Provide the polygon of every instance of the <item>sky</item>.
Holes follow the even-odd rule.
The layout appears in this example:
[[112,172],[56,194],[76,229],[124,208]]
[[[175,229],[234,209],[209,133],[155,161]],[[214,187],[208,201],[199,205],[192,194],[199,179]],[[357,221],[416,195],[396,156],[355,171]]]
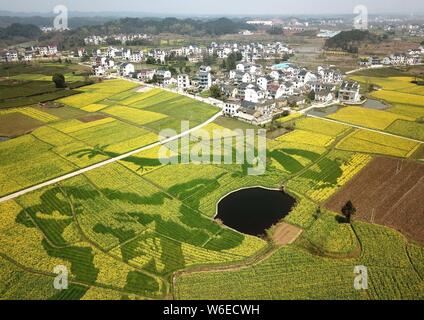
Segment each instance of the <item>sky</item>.
[[172,16],[172,14],[179,15],[269,15],[308,14],[332,14],[353,13],[353,8],[357,5],[366,5],[370,14],[396,13],[411,14],[424,13],[424,0],[418,0],[38,0],[34,1],[26,0],[0,0],[0,10],[22,12],[51,12],[56,5],[62,4],[68,7],[68,11],[95,12],[140,12],[162,14]]

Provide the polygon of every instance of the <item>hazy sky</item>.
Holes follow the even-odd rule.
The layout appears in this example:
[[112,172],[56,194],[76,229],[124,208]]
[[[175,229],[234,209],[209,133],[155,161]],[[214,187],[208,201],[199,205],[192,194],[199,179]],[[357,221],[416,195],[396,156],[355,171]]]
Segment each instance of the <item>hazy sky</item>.
[[38,12],[47,12],[52,11],[53,7],[59,4],[64,4],[72,11],[123,11],[155,13],[186,15],[207,14],[215,15],[218,14],[241,15],[282,14],[297,14],[348,13],[352,13],[355,5],[362,4],[367,6],[370,13],[424,13],[424,0],[37,0],[33,1],[29,0],[0,0],[0,10],[16,11],[25,12],[31,11]]

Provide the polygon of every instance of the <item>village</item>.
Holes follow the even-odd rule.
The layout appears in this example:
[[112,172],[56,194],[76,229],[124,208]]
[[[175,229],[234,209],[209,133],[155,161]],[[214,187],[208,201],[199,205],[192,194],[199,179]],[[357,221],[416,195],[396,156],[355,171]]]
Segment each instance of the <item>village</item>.
[[[134,50],[123,45],[128,41],[149,39],[147,34],[107,36],[106,37],[92,36],[85,39],[86,44],[100,45],[108,43],[109,38],[120,43],[123,47],[113,46],[100,47],[88,52],[84,47],[71,52],[60,52],[57,46],[35,47],[18,50],[8,50],[1,55],[2,62],[29,62],[33,60],[66,59],[92,66],[92,76],[100,78],[110,78],[117,77],[130,79],[196,97],[208,99],[222,108],[225,115],[256,125],[263,125],[279,117],[288,115],[294,111],[302,112],[315,108],[324,108],[335,104],[360,105],[365,102],[365,98],[361,93],[361,84],[345,80],[345,75],[334,66],[328,65],[319,66],[313,71],[290,62],[290,57],[296,54],[295,50],[281,42],[265,43],[212,43],[206,47],[191,45],[178,48],[158,48],[146,50]],[[373,56],[360,58],[358,62],[359,68],[382,68],[386,66],[408,66],[421,64],[421,57],[424,53],[424,46],[404,53],[395,53],[383,58]],[[170,60],[183,61],[198,66],[196,70],[185,68],[188,72],[167,67]],[[214,61],[214,65],[207,64],[210,60]]]

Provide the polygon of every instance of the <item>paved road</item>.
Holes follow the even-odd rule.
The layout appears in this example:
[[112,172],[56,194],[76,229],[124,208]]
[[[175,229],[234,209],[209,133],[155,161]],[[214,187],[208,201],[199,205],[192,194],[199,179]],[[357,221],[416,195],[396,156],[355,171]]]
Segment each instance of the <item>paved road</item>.
[[140,152],[145,151],[178,139],[204,127],[214,121],[223,114],[219,111],[218,113],[203,123],[195,127],[188,130],[177,135],[138,149],[132,151],[110,159],[70,173],[53,179],[37,185],[27,188],[4,197],[0,198],[0,203],[11,200],[23,195],[60,182],[85,173],[90,171],[107,165],[124,159]]

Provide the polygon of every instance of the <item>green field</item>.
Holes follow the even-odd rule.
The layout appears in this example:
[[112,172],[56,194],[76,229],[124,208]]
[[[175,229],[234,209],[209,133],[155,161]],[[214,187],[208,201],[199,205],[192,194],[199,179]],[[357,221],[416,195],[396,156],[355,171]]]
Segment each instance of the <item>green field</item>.
[[[314,118],[292,117],[293,130],[275,139],[267,139],[266,169],[262,175],[249,175],[248,170],[253,166],[244,161],[230,163],[173,163],[188,154],[157,146],[60,182],[0,203],[0,294],[2,299],[104,300],[137,299],[424,299],[424,247],[414,244],[393,229],[354,220],[353,224],[341,223],[341,216],[321,208],[322,204],[343,187],[377,155],[410,158],[420,146],[415,142]],[[78,94],[60,99],[63,107],[49,108],[33,105],[0,111],[0,124],[15,119],[20,125],[0,129],[13,131],[15,138],[0,142],[0,197],[156,142],[163,128],[181,131],[181,121],[188,120],[191,128],[206,121],[219,111],[215,107],[160,89],[147,90],[132,82],[120,80],[109,80],[78,89]],[[282,187],[298,201],[283,221],[302,229],[300,237],[292,244],[281,246],[271,241],[276,225],[262,238],[242,234],[214,220],[218,200],[236,189],[259,186],[277,189]],[[347,123],[356,123],[416,139],[423,139],[422,125],[404,109],[394,112],[348,107],[341,110],[333,116]],[[222,146],[223,138],[232,139],[226,155],[236,156],[237,129],[259,129],[251,125],[229,118],[221,117],[204,127],[203,134],[225,129],[222,137],[203,141],[209,150],[213,145]],[[54,268],[59,264],[69,269],[69,290],[58,291],[53,288]],[[357,264],[369,267],[369,290],[354,290],[354,268]],[[191,135],[191,156],[200,156],[197,148],[203,133],[199,130]],[[33,81],[44,81],[40,69],[21,70],[22,77],[32,74]],[[249,146],[248,141],[241,139],[242,146]]]
[[[325,258],[314,255],[299,245],[291,246],[279,249],[268,258],[256,264],[237,270],[211,272],[191,273],[184,273],[176,278],[176,294],[179,299],[323,299],[419,299],[423,299],[422,280],[415,270],[408,256],[408,246],[403,237],[399,234],[387,228],[355,223],[354,228],[359,240],[362,244],[363,253],[358,257],[342,259]],[[369,290],[365,292],[354,289],[353,283],[355,275],[352,268],[356,265],[370,265],[370,277]],[[333,241],[344,241],[345,232],[340,231],[332,233]],[[387,252],[393,252],[392,260],[387,260]]]
[[[73,95],[78,93],[77,88],[87,84],[83,74],[87,74],[87,68],[77,65],[68,65],[57,63],[36,63],[31,65],[23,64],[10,64],[0,65],[0,77],[4,77],[0,82],[0,108],[11,108],[31,105],[54,100]],[[52,76],[55,72],[63,74],[70,90],[61,89],[57,89],[52,81]]]
[[[0,110],[0,124],[5,123],[0,131],[4,136],[19,137],[0,143],[0,150],[4,155],[0,161],[0,169],[3,173],[0,182],[0,195],[5,195],[50,179],[153,143],[159,140],[159,131],[164,128],[170,128],[180,132],[182,120],[190,120],[190,127],[198,125],[213,116],[219,110],[205,104],[183,97],[158,90],[139,93],[134,90],[139,86],[130,82],[119,80],[112,80],[84,87],[79,94],[58,100],[66,106],[59,108],[45,108],[33,106]],[[93,102],[105,107],[95,112],[83,111],[83,106],[92,106]],[[119,104],[120,97],[125,100],[137,99],[136,106]],[[11,125],[10,120],[19,120],[18,125]],[[142,109],[137,105],[141,100],[145,102]]]

